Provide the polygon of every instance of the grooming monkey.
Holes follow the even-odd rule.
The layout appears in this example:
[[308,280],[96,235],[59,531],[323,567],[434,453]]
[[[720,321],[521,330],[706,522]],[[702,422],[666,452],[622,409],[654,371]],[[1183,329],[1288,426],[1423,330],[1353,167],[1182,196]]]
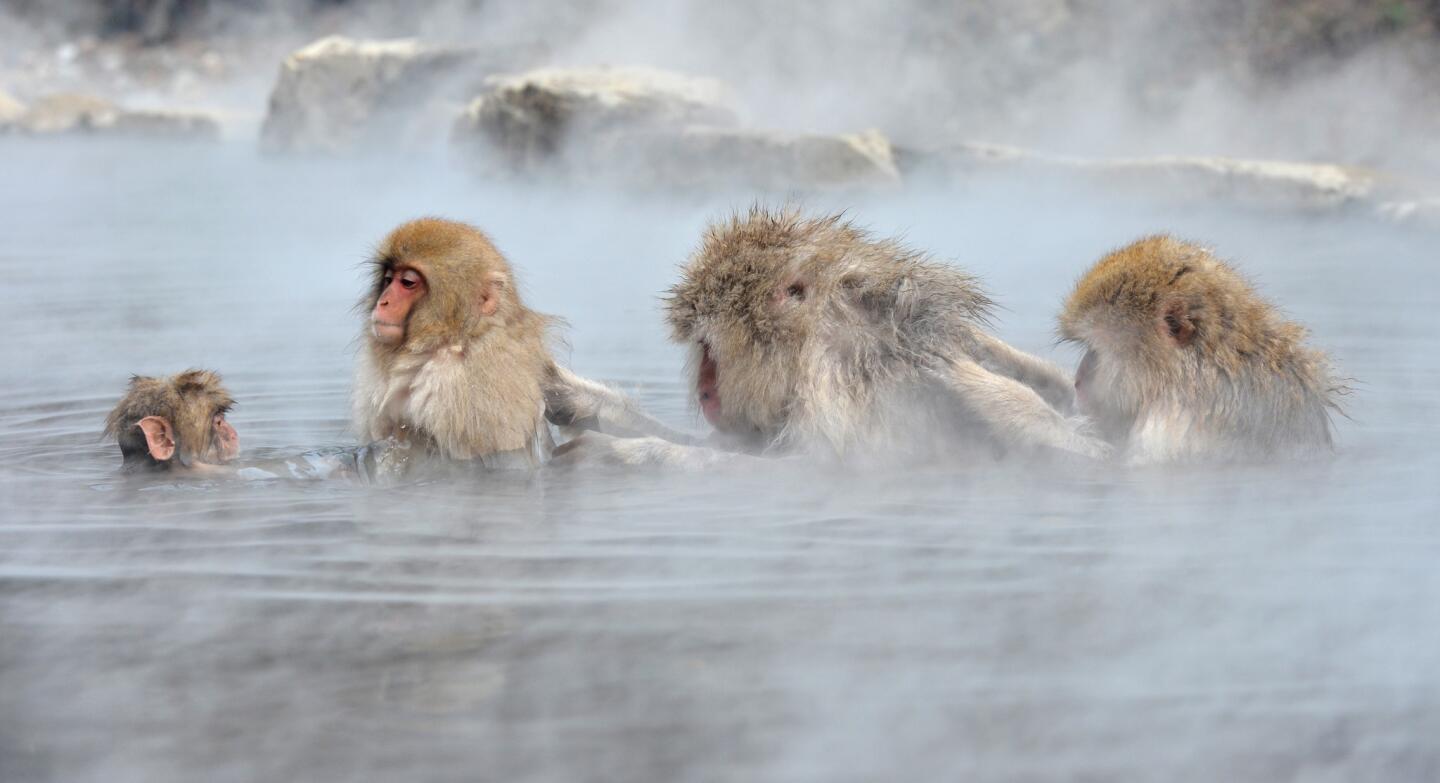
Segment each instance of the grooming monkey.
[[[723,439],[741,451],[763,455],[807,454],[848,459],[875,455],[921,458],[974,451],[1067,452],[1093,458],[1107,456],[1110,448],[1063,415],[1073,406],[1073,383],[1061,370],[1011,347],[984,331],[992,304],[970,275],[893,241],[874,238],[837,216],[807,217],[794,210],[755,209],[710,226],[668,299],[667,316],[674,341],[690,348],[694,393],[701,411]],[[713,451],[667,443],[656,437],[623,440],[586,434],[562,448],[568,459],[703,466],[722,458]]]
[[107,417],[104,433],[119,443],[125,470],[200,470],[205,466],[222,464],[234,458],[239,452],[239,438],[235,429],[226,420],[226,414],[235,403],[217,374],[208,370],[191,369],[167,378],[132,376],[127,392]]
[[1080,279],[1058,318],[1061,336],[1086,348],[1075,379],[1079,407],[1131,463],[1297,454],[1331,447],[1331,413],[1340,410],[1336,398],[1346,391],[1324,353],[1304,345],[1305,328],[1285,319],[1234,270],[1202,247],[1165,236],[1150,236],[1105,256]]

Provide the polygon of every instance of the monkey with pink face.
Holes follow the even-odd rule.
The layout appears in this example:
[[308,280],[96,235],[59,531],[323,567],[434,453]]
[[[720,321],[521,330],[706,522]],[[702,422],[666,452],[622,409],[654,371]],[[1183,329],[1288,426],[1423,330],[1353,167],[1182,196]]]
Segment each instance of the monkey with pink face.
[[105,433],[119,444],[125,471],[164,471],[214,473],[217,467],[235,458],[239,451],[239,435],[226,416],[235,403],[217,373],[207,370],[191,369],[170,377],[132,376],[127,392],[107,417]]
[[1082,420],[1068,415],[1074,403],[1072,379],[1051,364],[1005,344],[986,330],[992,305],[971,275],[892,240],[875,238],[836,215],[811,217],[792,209],[756,209],[711,225],[670,295],[666,312],[673,340],[689,348],[693,399],[717,433],[710,449],[671,441],[663,436],[618,438],[587,433],[561,447],[563,460],[701,467],[733,459],[731,452],[768,456],[803,455],[824,460],[922,460],[996,454],[1106,456],[1111,448],[1088,432]]
[[353,391],[353,425],[362,441],[390,444],[389,461],[420,460],[475,463],[489,467],[533,469],[548,462],[554,443],[549,423],[620,435],[655,435],[684,443],[686,437],[640,412],[625,396],[608,387],[575,375],[555,362],[547,345],[552,319],[527,307],[520,298],[512,267],[487,235],[467,223],[424,217],[398,226],[382,241],[373,258],[371,283],[361,304],[367,314]]
[[686,437],[638,411],[622,393],[571,373],[553,360],[546,344],[551,319],[523,305],[509,263],[482,231],[455,221],[425,218],[402,224],[387,235],[371,260],[372,275],[362,305],[366,313],[353,394],[353,423],[363,445],[308,453],[290,460],[268,460],[222,470],[238,453],[238,435],[223,415],[234,402],[214,372],[193,370],[170,378],[136,378],[107,423],[107,433],[118,440],[127,466],[184,470],[245,478],[325,478],[338,476],[380,479],[410,476],[418,467],[466,466],[532,469],[546,463],[553,445],[549,422],[626,436],[646,433],[684,442]]

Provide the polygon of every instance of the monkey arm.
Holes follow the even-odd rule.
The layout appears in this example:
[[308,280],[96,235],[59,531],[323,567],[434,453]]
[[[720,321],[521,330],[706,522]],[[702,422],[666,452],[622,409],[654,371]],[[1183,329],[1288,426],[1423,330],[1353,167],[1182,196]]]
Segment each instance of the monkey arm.
[[651,436],[675,444],[692,445],[697,443],[697,439],[673,429],[638,409],[634,402],[618,391],[602,384],[581,377],[558,365],[553,365],[545,383],[546,418],[555,425],[632,438]]
[[629,467],[650,466],[697,472],[723,464],[754,463],[763,458],[740,453],[723,451],[702,446],[676,444],[654,436],[621,438],[593,431],[582,433],[556,449],[550,464],[559,467],[572,467],[583,464],[600,464]]
[[962,359],[947,361],[934,371],[944,387],[950,391],[970,414],[989,428],[1003,444],[1024,447],[1044,447],[1082,455],[1094,459],[1109,457],[1111,446],[1082,432],[1077,421],[1065,417],[1047,403],[1035,389],[1015,379],[995,373],[975,361]]
[[1069,413],[1075,409],[1074,379],[1055,365],[1038,357],[1018,350],[992,335],[976,330],[974,334],[975,344],[973,352],[975,360],[984,368],[1014,380],[1032,389],[1054,408],[1063,413]]

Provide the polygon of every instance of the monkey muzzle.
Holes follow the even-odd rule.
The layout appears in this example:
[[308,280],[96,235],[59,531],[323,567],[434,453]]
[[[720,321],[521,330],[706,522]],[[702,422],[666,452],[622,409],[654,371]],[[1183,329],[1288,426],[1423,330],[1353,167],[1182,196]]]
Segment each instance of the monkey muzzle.
[[1076,406],[1083,409],[1087,402],[1086,398],[1089,388],[1093,381],[1098,361],[1095,350],[1087,350],[1076,371],[1074,383]]
[[374,338],[383,345],[392,346],[397,345],[402,342],[404,338],[405,328],[403,324],[397,324],[377,319],[372,319],[371,327]]
[[718,386],[718,365],[711,356],[708,345],[701,342],[702,356],[696,384],[699,401],[702,412],[708,422],[717,429],[721,429],[721,413],[722,409]]

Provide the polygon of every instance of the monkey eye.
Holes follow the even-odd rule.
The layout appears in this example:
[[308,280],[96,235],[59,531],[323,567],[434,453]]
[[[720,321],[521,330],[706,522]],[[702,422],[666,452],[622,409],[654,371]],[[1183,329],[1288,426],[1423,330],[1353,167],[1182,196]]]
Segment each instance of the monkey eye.
[[806,291],[803,283],[797,281],[790,284],[786,291],[786,295],[793,299],[800,300],[804,300]]
[[387,270],[382,277],[382,288],[388,287],[394,279],[394,273]]
[[401,275],[400,280],[402,287],[408,290],[414,290],[423,280],[419,274],[411,270],[407,270]]
[[1164,319],[1166,323],[1169,332],[1172,337],[1177,337],[1181,334],[1182,328],[1178,320],[1172,315],[1167,314]]

